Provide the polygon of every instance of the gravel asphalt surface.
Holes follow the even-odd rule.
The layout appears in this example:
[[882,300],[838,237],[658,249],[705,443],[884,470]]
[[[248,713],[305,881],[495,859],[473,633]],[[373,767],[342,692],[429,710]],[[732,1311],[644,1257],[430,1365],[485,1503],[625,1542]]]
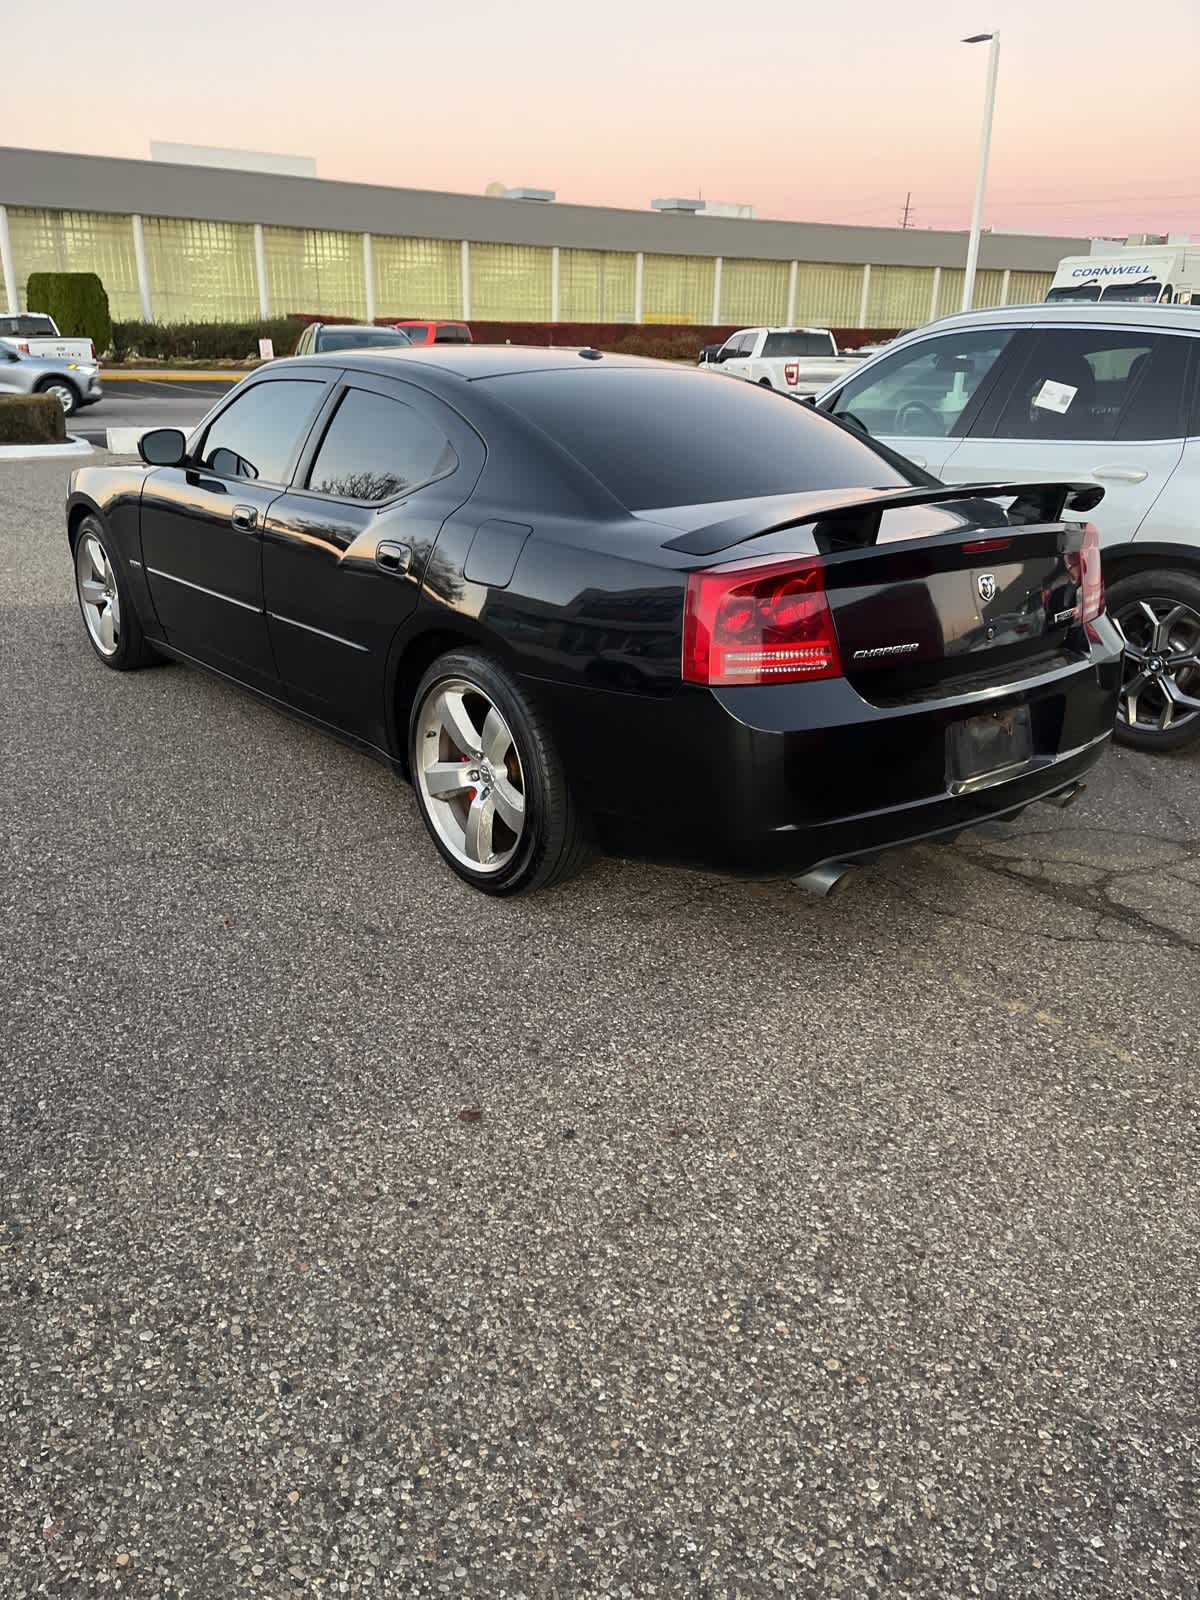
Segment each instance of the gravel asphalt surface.
[[4,761],[0,799],[4,1073],[0,1101],[0,1597],[566,1596],[841,1596],[845,1600],[1195,1596],[1200,1590],[1200,1365],[1197,1348],[1200,1000],[1200,754],[1157,760],[1114,752],[1073,810],[1038,809],[986,838],[902,851],[859,873],[838,900],[609,861],[557,892],[508,905],[478,899],[437,863],[407,791],[380,767],[214,679],[174,666],[119,676],[93,658],[74,605],[61,518],[64,466],[0,467]]

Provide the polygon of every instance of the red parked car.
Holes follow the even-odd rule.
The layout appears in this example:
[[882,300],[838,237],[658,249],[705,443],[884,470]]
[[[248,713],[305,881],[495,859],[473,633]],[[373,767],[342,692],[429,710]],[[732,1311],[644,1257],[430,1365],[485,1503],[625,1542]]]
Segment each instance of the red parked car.
[[392,324],[407,333],[412,342],[417,345],[437,343],[468,343],[473,341],[469,326],[465,322],[415,319],[400,319]]

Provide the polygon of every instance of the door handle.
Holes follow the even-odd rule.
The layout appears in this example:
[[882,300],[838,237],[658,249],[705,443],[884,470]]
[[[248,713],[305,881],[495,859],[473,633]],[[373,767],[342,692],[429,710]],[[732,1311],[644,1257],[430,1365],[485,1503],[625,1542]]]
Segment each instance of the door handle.
[[233,527],[245,531],[252,531],[257,526],[258,512],[256,507],[244,505],[236,505],[232,508],[231,521]]
[[1148,470],[1117,465],[1097,467],[1092,474],[1093,478],[1100,482],[1109,481],[1134,484],[1143,482],[1148,476]]
[[411,564],[412,552],[410,547],[401,543],[385,540],[378,544],[375,557],[377,565],[386,572],[395,575],[403,575],[407,573]]

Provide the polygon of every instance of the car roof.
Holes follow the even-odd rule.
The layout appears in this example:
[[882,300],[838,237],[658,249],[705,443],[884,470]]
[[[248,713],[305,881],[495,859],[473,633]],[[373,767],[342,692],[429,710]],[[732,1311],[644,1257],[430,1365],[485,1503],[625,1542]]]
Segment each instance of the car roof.
[[1200,307],[1123,304],[1116,302],[1039,302],[1032,304],[969,310],[942,317],[904,335],[905,340],[934,331],[1009,323],[1026,325],[1063,324],[1108,326],[1121,325],[1144,328],[1179,329],[1200,333]]
[[467,344],[434,344],[351,350],[297,357],[271,363],[272,369],[304,364],[329,365],[330,354],[335,356],[339,368],[393,376],[400,375],[401,366],[414,366],[473,380],[527,372],[585,368],[660,367],[665,363],[608,352],[585,357],[578,348]]

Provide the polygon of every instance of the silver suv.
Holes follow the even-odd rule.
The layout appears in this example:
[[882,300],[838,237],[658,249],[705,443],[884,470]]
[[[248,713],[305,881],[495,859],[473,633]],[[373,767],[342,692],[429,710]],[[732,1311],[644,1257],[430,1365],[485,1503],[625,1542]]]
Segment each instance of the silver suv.
[[84,406],[96,403],[103,397],[98,365],[22,353],[10,340],[0,339],[0,393],[45,393],[56,397],[67,417]]

